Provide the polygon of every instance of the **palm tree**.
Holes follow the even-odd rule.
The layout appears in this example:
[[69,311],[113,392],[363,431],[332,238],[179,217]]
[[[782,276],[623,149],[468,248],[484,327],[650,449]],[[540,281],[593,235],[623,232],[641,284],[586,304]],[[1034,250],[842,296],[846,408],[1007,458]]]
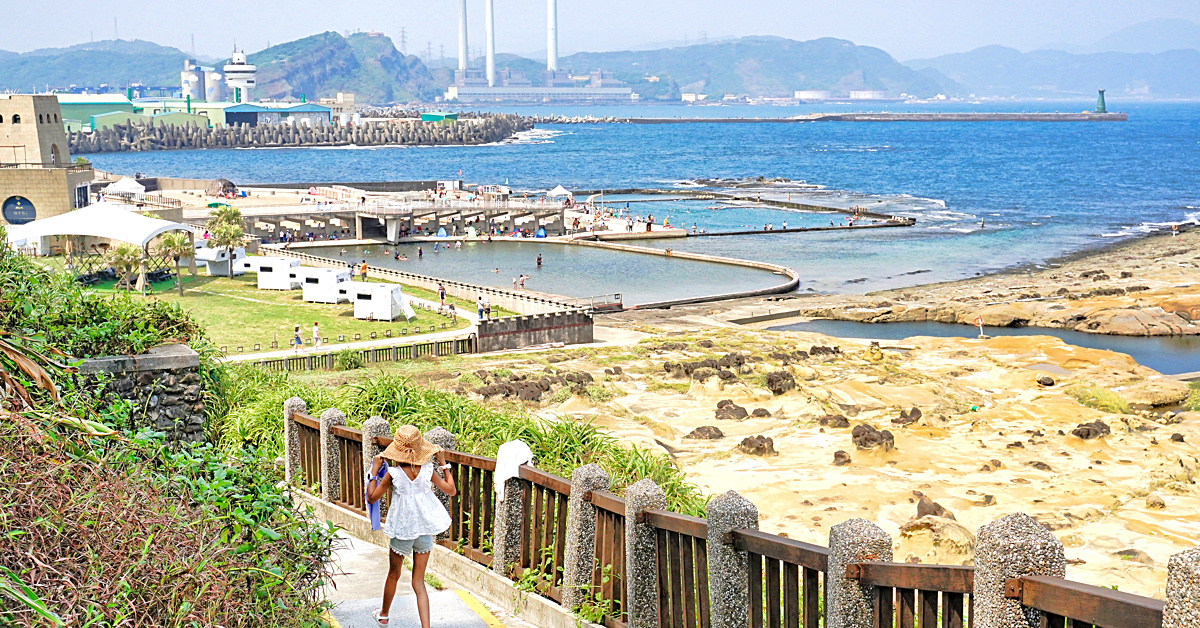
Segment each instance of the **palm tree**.
[[242,216],[239,209],[230,205],[222,204],[212,212],[209,225],[226,223],[242,225]]
[[174,262],[176,278],[176,285],[180,296],[183,297],[183,291],[179,266],[180,259],[189,255],[194,255],[193,247],[186,234],[182,232],[172,232],[163,235],[159,240],[158,247],[159,253],[172,258]]
[[229,279],[233,277],[233,252],[236,247],[241,244],[244,237],[244,231],[242,225],[240,223],[230,223],[220,222],[216,225],[212,227],[210,221],[210,241],[211,245],[226,250],[229,258],[228,262],[229,266],[228,275]]
[[126,285],[127,292],[131,290],[131,287],[129,279],[133,268],[138,266],[142,258],[143,252],[141,248],[131,244],[123,243],[109,249],[107,256],[108,263],[122,272],[122,277]]

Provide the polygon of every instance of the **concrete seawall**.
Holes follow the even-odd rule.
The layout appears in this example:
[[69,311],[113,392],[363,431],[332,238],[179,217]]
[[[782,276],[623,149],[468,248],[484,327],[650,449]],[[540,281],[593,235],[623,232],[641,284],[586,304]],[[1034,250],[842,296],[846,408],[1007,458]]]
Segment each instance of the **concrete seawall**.
[[881,113],[813,114],[783,118],[635,118],[615,119],[610,122],[637,124],[735,124],[828,122],[989,122],[1008,121],[1031,122],[1100,122],[1127,121],[1127,114],[1122,113],[960,113]]
[[713,263],[739,266],[768,271],[786,277],[787,281],[776,286],[761,289],[730,292],[704,296],[647,303],[627,307],[626,309],[645,309],[668,308],[674,306],[794,292],[800,285],[799,275],[793,269],[776,264],[686,252],[662,250],[597,241],[575,240],[566,244],[600,248],[649,255],[653,255]]
[[576,344],[586,344],[594,341],[592,314],[581,311],[566,311],[529,316],[519,316],[480,321],[478,328],[478,350],[482,353],[515,349],[551,343]]

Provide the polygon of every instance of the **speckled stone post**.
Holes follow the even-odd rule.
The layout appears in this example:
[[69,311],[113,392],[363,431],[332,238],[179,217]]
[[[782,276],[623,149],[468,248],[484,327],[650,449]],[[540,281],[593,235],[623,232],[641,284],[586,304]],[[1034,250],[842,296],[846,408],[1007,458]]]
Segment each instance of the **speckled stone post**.
[[[491,569],[505,577],[509,577],[509,567],[516,565],[520,559],[521,538],[523,527],[523,494],[522,485],[519,479],[513,478],[504,482],[504,500],[496,502],[493,526],[493,561]],[[494,490],[493,486],[487,490]]]
[[[427,432],[424,436],[428,441],[442,448],[442,449],[451,451],[456,450],[456,437],[449,431],[441,427],[437,427]],[[434,485],[433,490],[435,494],[441,501],[448,513],[450,510],[450,497]],[[449,537],[449,529],[438,535],[437,539],[445,539]],[[435,473],[444,478],[446,472],[440,469],[435,469]],[[464,487],[455,487],[460,490]],[[437,464],[435,459],[434,463]]]
[[340,498],[340,480],[339,476],[340,460],[336,439],[331,430],[332,426],[345,426],[345,417],[341,412],[335,409],[326,409],[320,417],[321,498],[332,503]]
[[564,571],[562,589],[562,606],[573,610],[585,600],[592,581],[595,563],[594,555],[596,519],[595,507],[582,498],[589,491],[609,489],[610,479],[606,472],[596,464],[589,464],[578,468],[571,475],[571,493],[568,503],[568,517],[564,556]]
[[1046,528],[1024,513],[1014,513],[982,527],[978,531],[975,558],[976,567],[974,585],[975,628],[1036,628],[1040,625],[1041,611],[1024,607],[1019,600],[1005,598],[1005,580],[1026,575],[1065,577],[1065,554],[1063,546]]
[[[363,458],[364,488],[371,477],[371,472],[374,457],[384,449],[373,442],[373,438],[377,436],[389,437],[393,434],[386,420],[379,416],[372,416],[362,425],[363,439]],[[381,518],[386,518],[388,504],[386,498],[381,498],[380,503]]]
[[847,565],[858,562],[875,561],[892,562],[892,537],[877,525],[864,519],[851,519],[830,528],[828,567],[826,579],[826,628],[870,628],[875,626],[875,616],[874,601],[875,587],[862,585],[857,581],[846,577]]
[[625,491],[626,509],[625,518],[626,574],[627,597],[626,606],[628,628],[658,628],[658,586],[656,536],[655,527],[637,521],[639,513],[649,509],[666,509],[666,495],[657,484],[647,478],[630,485]]
[[1168,576],[1163,623],[1163,628],[1194,628],[1200,625],[1200,546],[1171,556],[1168,563]]
[[285,480],[290,483],[294,481],[297,472],[300,468],[299,453],[298,431],[291,417],[295,414],[302,414],[307,412],[306,402],[297,397],[293,397],[286,400],[283,405],[285,448]]
[[758,529],[758,511],[754,504],[736,492],[731,490],[712,499],[707,506],[708,534],[707,539],[710,600],[710,628],[744,628],[749,625],[749,607],[747,555],[724,541],[725,534],[737,529]]

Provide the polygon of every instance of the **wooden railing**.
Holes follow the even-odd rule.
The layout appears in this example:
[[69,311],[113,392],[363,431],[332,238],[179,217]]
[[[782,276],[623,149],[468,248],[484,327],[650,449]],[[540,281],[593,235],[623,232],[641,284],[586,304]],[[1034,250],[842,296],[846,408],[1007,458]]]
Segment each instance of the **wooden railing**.
[[558,602],[562,601],[562,584],[567,525],[568,502],[571,488],[567,480],[526,465],[519,468],[519,477],[522,487],[524,521],[518,567],[513,571],[516,577],[522,577],[527,570],[534,570],[546,583],[538,588],[546,596]]
[[656,529],[656,542],[659,597],[659,625],[664,628],[709,628],[709,602],[707,543],[708,528],[706,520],[662,510],[647,510],[642,513],[643,521]]
[[[829,620],[824,615],[829,563],[829,549],[756,530],[739,529],[723,536],[723,542],[746,554],[749,628],[819,628]],[[860,561],[846,566],[845,577],[874,588],[875,628],[969,628],[974,625],[974,567]],[[659,628],[709,628],[711,604],[709,587],[708,522],[703,519],[652,508],[639,514],[639,523],[655,528]],[[1157,600],[1053,577],[1028,576],[1007,581],[1005,595],[1043,613],[1044,628],[1162,628],[1164,603]],[[539,593],[561,603],[570,485],[566,479],[526,465],[519,468],[523,518],[519,562],[509,575],[534,581]],[[491,566],[493,527],[497,504],[493,482],[496,460],[449,450],[445,454],[459,493],[450,499],[451,526],[439,543],[478,563]],[[627,617],[626,504],[622,497],[608,491],[591,491],[582,497],[596,508],[594,570],[588,599],[606,604],[609,611],[603,622],[607,628],[624,628]],[[362,431],[334,426],[340,485],[337,504],[365,515]],[[304,414],[291,415],[297,433],[299,469],[305,487],[320,480],[320,423]],[[385,448],[392,439],[376,436],[375,444]]]
[[320,423],[311,418],[303,415],[293,415],[299,444],[299,462],[300,470],[303,476],[303,486],[311,486],[319,482],[321,478],[320,465]]
[[620,628],[625,626],[625,610],[627,598],[626,579],[626,546],[625,542],[626,522],[626,504],[624,499],[608,491],[593,491],[585,495],[585,500],[590,502],[596,509],[597,518],[594,542],[595,567],[592,580],[592,595],[595,600],[608,604],[609,611],[603,623],[610,628]]
[[732,532],[734,547],[747,553],[750,605],[750,628],[785,626],[795,628],[802,625],[806,628],[817,628],[821,621],[821,600],[824,596],[823,576],[828,570],[828,552],[826,548],[757,531],[743,529]]

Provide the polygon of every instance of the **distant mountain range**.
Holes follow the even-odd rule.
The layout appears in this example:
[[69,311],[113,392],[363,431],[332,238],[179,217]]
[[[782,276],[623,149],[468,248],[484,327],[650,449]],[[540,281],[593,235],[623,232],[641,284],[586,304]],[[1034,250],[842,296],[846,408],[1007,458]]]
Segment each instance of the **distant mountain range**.
[[[992,45],[968,52],[900,63],[883,50],[833,38],[799,41],[776,37],[747,37],[650,50],[571,54],[560,59],[560,66],[580,75],[598,69],[612,71],[646,101],[678,102],[683,93],[699,93],[716,99],[726,94],[757,97],[787,97],[797,90],[820,90],[844,93],[853,90],[881,91],[890,95],[1043,98],[1092,98],[1097,88],[1107,88],[1111,97],[1200,99],[1200,26],[1178,19],[1137,24],[1080,49],[1108,49],[1102,53],[1043,50],[1028,52]],[[389,38],[379,34],[326,32],[273,46],[248,56],[260,68],[254,98],[325,97],[340,92],[354,92],[360,102],[378,104],[435,99],[451,81],[454,73],[444,60],[429,67],[416,56],[400,53]],[[141,40],[111,40],[19,54],[0,50],[0,90],[23,91],[79,86],[177,85],[186,52]],[[543,83],[544,61],[499,53],[496,66],[522,72],[537,85]],[[211,60],[206,65],[222,66],[227,60]],[[482,59],[475,59],[472,67],[482,67]]]
[[[1075,54],[1059,51],[1044,50],[1025,53],[1001,46],[988,46],[965,53],[946,55],[930,59],[909,61],[908,65],[917,70],[938,72],[959,85],[957,95],[973,94],[980,97],[1053,98],[1093,96],[1098,88],[1106,88],[1110,96],[1139,98],[1184,99],[1200,98],[1200,50],[1174,50],[1157,54],[1111,52],[1087,54]],[[948,88],[947,93],[955,93],[954,88]]]

